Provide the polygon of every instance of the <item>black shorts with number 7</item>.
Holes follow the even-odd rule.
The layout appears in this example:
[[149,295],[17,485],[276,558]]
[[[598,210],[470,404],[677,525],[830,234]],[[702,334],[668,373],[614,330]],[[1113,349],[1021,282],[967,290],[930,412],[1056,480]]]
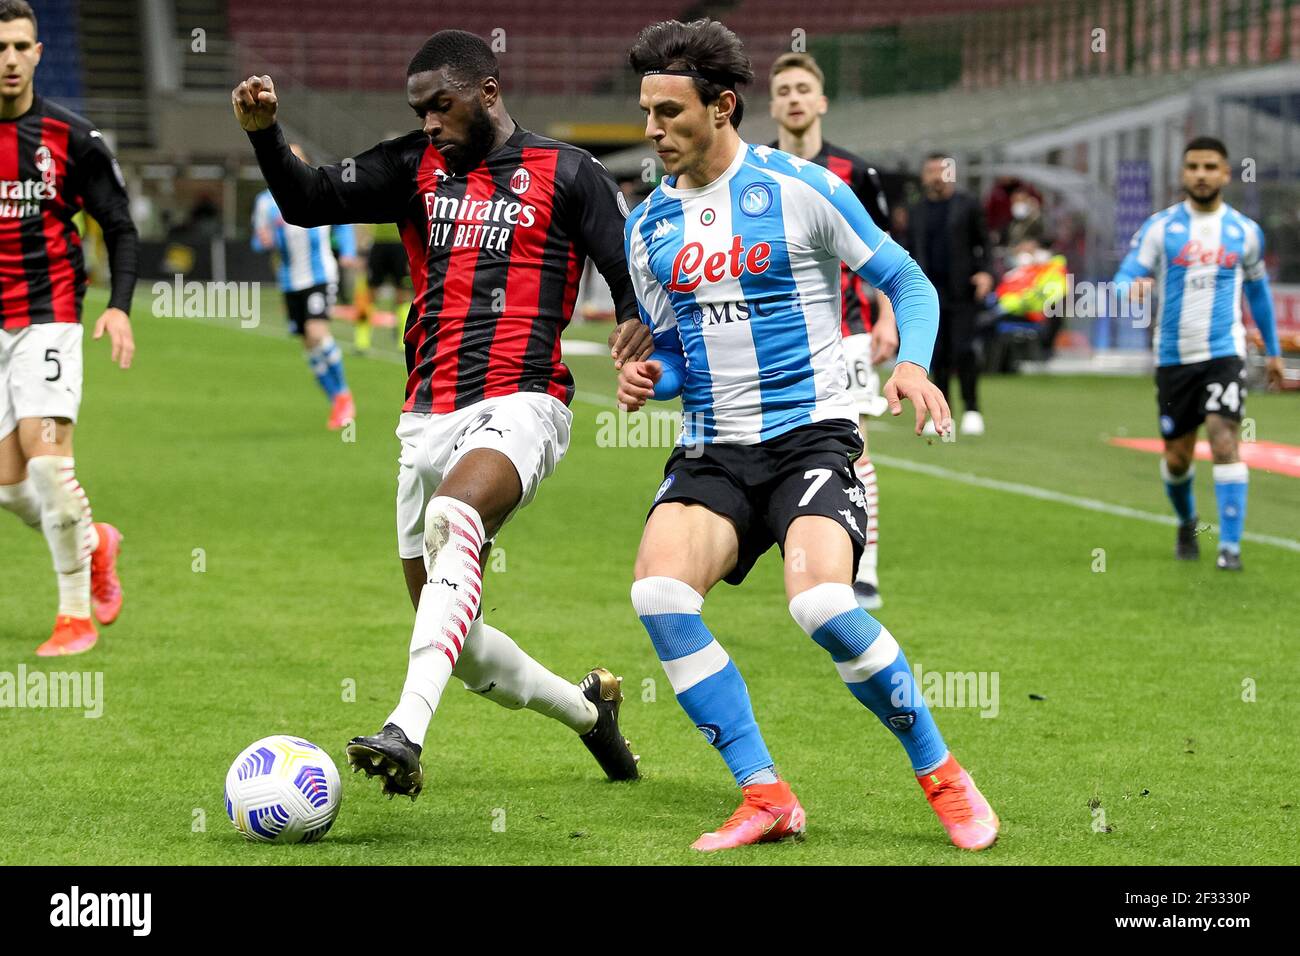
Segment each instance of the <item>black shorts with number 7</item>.
[[1247,392],[1245,367],[1242,359],[1236,356],[1227,356],[1197,363],[1157,367],[1156,372],[1157,398],[1160,416],[1159,423],[1162,436],[1168,439],[1179,437],[1197,429],[1204,421],[1207,414],[1216,414],[1238,422],[1243,416]]
[[676,448],[666,463],[664,480],[650,509],[669,501],[699,504],[734,523],[739,541],[738,563],[723,579],[732,586],[740,584],[758,559],[776,543],[784,550],[785,533],[795,517],[817,514],[837,521],[850,536],[855,569],[864,547],[867,523],[866,494],[853,469],[853,461],[862,454],[863,444],[853,422],[838,419],[801,426],[768,441],[753,445],[717,444]]

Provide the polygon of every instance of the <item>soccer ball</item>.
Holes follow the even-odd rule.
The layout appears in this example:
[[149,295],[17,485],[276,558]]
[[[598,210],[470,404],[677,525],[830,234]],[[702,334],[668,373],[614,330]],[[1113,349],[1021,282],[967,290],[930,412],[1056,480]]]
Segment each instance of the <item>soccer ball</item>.
[[227,813],[234,826],[249,840],[273,843],[315,842],[326,834],[338,814],[341,798],[340,778],[335,764],[326,752],[302,738],[284,735],[274,735],[256,741],[239,754],[228,771],[225,782],[225,804]]

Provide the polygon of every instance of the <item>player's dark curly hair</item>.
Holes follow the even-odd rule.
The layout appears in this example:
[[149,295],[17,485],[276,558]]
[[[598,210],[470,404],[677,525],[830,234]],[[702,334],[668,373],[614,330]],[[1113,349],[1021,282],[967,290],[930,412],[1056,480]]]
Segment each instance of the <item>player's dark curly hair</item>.
[[411,60],[407,70],[407,77],[420,73],[438,70],[445,66],[449,67],[454,78],[465,86],[476,85],[488,77],[500,80],[499,62],[487,43],[478,35],[465,31],[449,29],[437,32],[429,38]]
[[1190,141],[1184,149],[1184,153],[1194,150],[1211,150],[1221,154],[1226,162],[1229,158],[1228,151],[1226,145],[1219,139],[1209,136],[1198,136]]
[[9,22],[19,19],[28,19],[32,22],[34,32],[37,25],[37,18],[31,5],[23,0],[0,0],[0,22]]
[[629,52],[629,62],[638,75],[654,70],[689,69],[702,73],[706,78],[691,78],[702,103],[714,103],[725,89],[736,93],[737,105],[731,116],[732,127],[738,127],[743,116],[744,102],[736,87],[752,81],[754,76],[751,62],[739,37],[720,22],[705,18],[686,23],[670,20],[654,24],[642,30]]

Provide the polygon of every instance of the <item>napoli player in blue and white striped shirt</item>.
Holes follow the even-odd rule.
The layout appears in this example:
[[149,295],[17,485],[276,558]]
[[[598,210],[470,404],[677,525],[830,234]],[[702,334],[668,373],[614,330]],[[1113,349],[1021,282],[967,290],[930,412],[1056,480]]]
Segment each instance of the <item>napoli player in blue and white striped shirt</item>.
[[[308,362],[317,381],[331,403],[330,429],[341,428],[356,417],[355,404],[346,382],[340,348],[329,331],[329,311],[335,299],[339,278],[339,266],[330,243],[337,240],[340,256],[356,259],[355,237],[351,225],[305,228],[286,223],[269,189],[255,197],[252,219],[252,246],[255,251],[275,252],[278,258],[277,279],[284,296],[291,330],[302,338]],[[299,158],[305,160],[303,149],[295,143],[291,148]]]
[[895,416],[904,397],[915,403],[918,435],[928,413],[947,434],[951,416],[939,389],[926,379],[938,323],[937,294],[908,254],[879,230],[847,184],[826,169],[769,147],[744,144],[736,130],[744,107],[735,87],[753,78],[749,62],[737,37],[716,21],[664,22],[643,30],[629,57],[641,76],[641,107],[668,178],[629,216],[625,230],[628,263],[644,321],[653,328],[656,350],[650,360],[620,363],[619,402],[638,409],[646,399],[682,397],[684,428],[651,508],[636,562],[632,599],[683,709],[721,755],[744,794],[740,808],[718,830],[702,835],[692,846],[709,851],[803,835],[805,813],[786,781],[779,777],[756,722],[744,679],[700,617],[705,594],[721,580],[736,584],[774,543],[783,549],[789,612],[802,629],[828,652],[847,688],[899,739],[924,790],[956,846],[981,850],[997,838],[998,819],[945,744],[892,634],[856,602],[851,584],[866,536],[865,492],[851,465],[862,450],[855,405],[847,391],[841,342],[840,260],[888,296],[897,314],[901,343],[897,369],[883,391]]
[[1281,387],[1282,365],[1271,296],[1264,264],[1264,237],[1259,225],[1223,201],[1221,191],[1231,179],[1227,149],[1220,140],[1203,136],[1187,144],[1181,177],[1187,200],[1152,215],[1136,234],[1114,280],[1123,296],[1135,289],[1140,300],[1154,287],[1156,298],[1154,346],[1160,426],[1165,445],[1161,468],[1166,490],[1180,522],[1175,553],[1179,559],[1193,560],[1200,556],[1196,539],[1197,515],[1193,491],[1194,454],[1199,426],[1204,422],[1212,451],[1214,481],[1220,521],[1220,547],[1216,565],[1223,570],[1241,570],[1240,546],[1246,510],[1248,471],[1239,454],[1239,430],[1246,400],[1245,337],[1241,303],[1243,291],[1267,351],[1269,386]]

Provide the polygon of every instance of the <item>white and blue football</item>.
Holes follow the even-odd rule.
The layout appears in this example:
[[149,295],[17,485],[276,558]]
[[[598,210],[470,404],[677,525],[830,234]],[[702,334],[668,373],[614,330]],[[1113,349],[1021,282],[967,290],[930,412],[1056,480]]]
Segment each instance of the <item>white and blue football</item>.
[[239,754],[228,771],[225,783],[225,803],[227,814],[235,827],[249,840],[272,843],[315,842],[326,834],[337,816],[341,800],[341,786],[337,767],[326,752],[303,738],[286,735],[274,735],[256,741]]

